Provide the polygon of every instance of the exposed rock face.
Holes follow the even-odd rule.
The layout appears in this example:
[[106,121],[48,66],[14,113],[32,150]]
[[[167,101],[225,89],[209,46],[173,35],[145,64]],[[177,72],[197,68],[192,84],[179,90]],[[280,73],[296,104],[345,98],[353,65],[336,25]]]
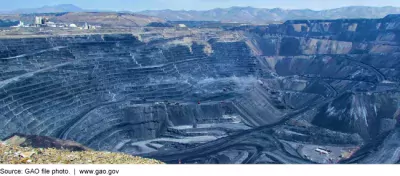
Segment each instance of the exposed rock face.
[[[13,39],[0,39],[0,101],[0,117],[5,122],[0,125],[0,138],[17,132],[49,136],[76,141],[96,150],[117,151],[154,158],[170,163],[176,163],[180,160],[185,163],[337,163],[342,153],[352,151],[360,146],[384,138],[385,143],[380,142],[383,155],[365,153],[353,161],[393,163],[398,160],[385,159],[385,148],[398,149],[392,145],[396,135],[395,125],[399,110],[399,82],[397,26],[400,22],[393,16],[378,20],[290,21],[280,26],[271,26],[264,31],[196,31],[191,35],[172,38],[156,38],[158,34],[134,36],[130,34],[114,34]],[[330,155],[320,155],[314,150],[320,146],[331,151]],[[368,144],[359,151],[369,151]],[[367,157],[381,157],[372,161]]]

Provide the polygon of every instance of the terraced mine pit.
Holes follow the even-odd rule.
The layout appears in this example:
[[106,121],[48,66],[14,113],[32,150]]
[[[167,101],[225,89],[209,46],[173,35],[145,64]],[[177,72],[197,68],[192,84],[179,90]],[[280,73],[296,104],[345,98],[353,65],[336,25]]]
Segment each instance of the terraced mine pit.
[[115,151],[157,159],[169,163],[367,163],[399,163],[400,131],[395,120],[399,118],[399,96],[400,60],[399,47],[400,17],[390,16],[383,19],[367,20],[289,21],[281,25],[272,25],[262,30],[257,27],[233,30],[194,29],[190,32],[178,32],[169,30],[134,34],[103,34],[10,38],[0,39],[0,119],[0,137],[4,138],[14,133],[32,134],[73,140],[96,150]]

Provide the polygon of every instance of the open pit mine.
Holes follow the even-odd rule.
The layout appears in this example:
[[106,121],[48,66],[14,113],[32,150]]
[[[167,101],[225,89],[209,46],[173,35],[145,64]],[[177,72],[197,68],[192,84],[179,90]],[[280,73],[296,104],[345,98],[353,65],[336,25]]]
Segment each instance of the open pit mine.
[[16,133],[46,136],[75,141],[95,150],[127,153],[132,155],[155,159],[172,164],[282,164],[286,163],[299,164],[400,163],[400,129],[397,125],[400,115],[400,15],[390,15],[381,19],[370,19],[291,21],[267,26],[251,26],[226,29],[195,28],[186,30],[179,30],[175,28],[148,28],[145,32],[62,35],[47,35],[8,37],[0,37],[0,139]]

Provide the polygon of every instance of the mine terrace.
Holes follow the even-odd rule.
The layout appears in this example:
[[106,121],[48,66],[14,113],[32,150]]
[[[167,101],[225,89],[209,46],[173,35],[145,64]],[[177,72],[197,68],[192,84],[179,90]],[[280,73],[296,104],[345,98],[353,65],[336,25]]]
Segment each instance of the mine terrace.
[[106,26],[90,30],[38,27],[2,28],[0,34],[0,131],[0,139],[16,133],[42,135],[75,141],[96,150],[117,152],[157,159],[167,163],[382,163],[398,163],[400,156],[400,130],[396,127],[400,112],[399,106],[400,56],[400,15],[390,15],[382,19],[300,20],[262,26],[244,25],[217,27],[192,27],[185,25],[173,25],[169,27],[132,27],[110,28]]

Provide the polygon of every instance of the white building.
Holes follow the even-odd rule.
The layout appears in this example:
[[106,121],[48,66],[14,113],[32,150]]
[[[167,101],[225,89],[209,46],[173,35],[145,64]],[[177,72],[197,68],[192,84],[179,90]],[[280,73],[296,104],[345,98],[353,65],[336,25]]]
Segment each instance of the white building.
[[24,27],[24,23],[21,21],[19,21],[19,24],[15,26],[11,26],[14,27]]
[[35,18],[35,23],[36,25],[40,25],[43,24],[43,17],[37,16]]
[[90,25],[86,23],[85,24],[83,27],[84,30],[91,30],[94,29],[92,30],[96,29],[96,26]]
[[318,149],[315,149],[315,151],[321,153],[319,154],[323,154],[328,155],[331,151],[324,149],[320,148],[316,148]]
[[182,28],[186,28],[187,26],[184,24],[179,24],[178,27]]
[[48,22],[45,24],[49,27],[57,27],[57,25],[53,22]]
[[84,24],[83,29],[89,29],[89,26],[86,22],[85,25]]

